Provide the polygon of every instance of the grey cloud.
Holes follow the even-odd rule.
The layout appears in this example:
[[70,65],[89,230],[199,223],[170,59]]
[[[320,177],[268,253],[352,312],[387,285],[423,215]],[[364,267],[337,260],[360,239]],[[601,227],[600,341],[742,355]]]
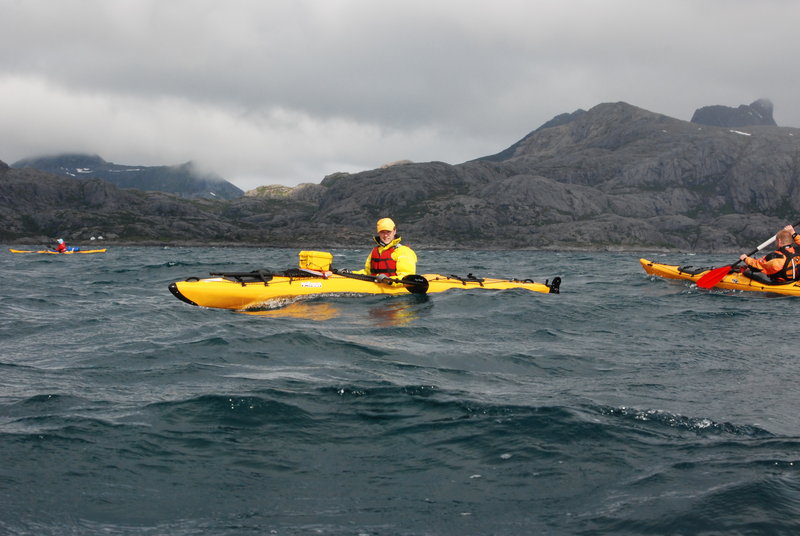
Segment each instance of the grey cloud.
[[[277,181],[288,183],[315,180],[340,169],[357,170],[400,159],[459,162],[501,150],[557,114],[618,100],[688,120],[696,107],[712,104],[739,105],[765,96],[775,103],[775,120],[783,126],[800,126],[800,112],[794,102],[798,76],[792,68],[797,52],[794,23],[800,14],[800,5],[790,1],[680,0],[656,4],[637,0],[502,1],[493,3],[468,0],[381,2],[333,0],[276,2],[187,0],[157,1],[62,0],[58,2],[0,0],[6,27],[0,38],[0,112],[23,132],[1,133],[6,160],[83,146],[121,163],[161,163],[172,158],[196,159],[224,174],[248,177],[242,187]],[[10,99],[29,100],[17,108]],[[79,109],[84,121],[74,119]]]

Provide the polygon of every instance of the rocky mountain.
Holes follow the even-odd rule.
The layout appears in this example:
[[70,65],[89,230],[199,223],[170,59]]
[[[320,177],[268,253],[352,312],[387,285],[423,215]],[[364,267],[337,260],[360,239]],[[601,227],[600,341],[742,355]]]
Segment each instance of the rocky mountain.
[[741,105],[736,108],[718,105],[703,107],[696,110],[690,122],[711,126],[732,127],[739,127],[763,125],[770,126],[777,126],[773,118],[773,103],[767,99],[759,99],[748,105]]
[[[51,243],[55,237],[62,237],[72,244],[88,243],[91,237],[103,236],[105,243],[172,244],[279,244],[282,237],[280,230],[288,221],[307,216],[311,207],[294,201],[286,201],[280,204],[279,210],[274,210],[274,203],[268,200],[249,200],[244,211],[238,206],[245,198],[229,201],[181,198],[171,194],[120,188],[102,179],[75,180],[31,168],[15,169],[0,162],[0,241],[8,243],[39,244]],[[301,207],[300,213],[292,207]]]
[[781,226],[798,221],[800,210],[800,129],[764,125],[732,128],[689,123],[620,102],[600,104],[589,110],[560,115],[499,153],[453,166],[442,162],[407,163],[352,174],[338,173],[327,176],[320,183],[270,191],[267,197],[250,196],[227,201],[187,200],[165,194],[119,189],[103,181],[74,181],[28,169],[0,169],[0,240],[27,242],[58,235],[76,241],[98,233],[122,241],[246,244],[305,248],[368,247],[375,220],[386,215],[394,218],[407,241],[416,248],[667,249],[714,251],[745,251],[764,241]]
[[244,192],[233,184],[216,175],[202,172],[190,162],[174,166],[137,166],[121,165],[108,162],[96,155],[76,154],[64,154],[60,155],[22,159],[11,165],[15,168],[32,168],[67,177],[79,179],[92,178],[101,178],[122,188],[134,188],[146,191],[158,191],[172,193],[188,198],[233,199],[242,196]]

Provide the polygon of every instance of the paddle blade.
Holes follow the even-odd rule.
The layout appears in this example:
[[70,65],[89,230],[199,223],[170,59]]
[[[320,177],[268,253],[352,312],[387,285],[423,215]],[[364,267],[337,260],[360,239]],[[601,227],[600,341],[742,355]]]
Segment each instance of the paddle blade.
[[401,279],[401,283],[405,284],[408,291],[413,294],[425,294],[429,288],[429,283],[425,277],[415,274],[405,276]]
[[733,266],[729,265],[713,269],[699,278],[696,283],[698,287],[709,289],[716,285],[728,274],[732,267]]

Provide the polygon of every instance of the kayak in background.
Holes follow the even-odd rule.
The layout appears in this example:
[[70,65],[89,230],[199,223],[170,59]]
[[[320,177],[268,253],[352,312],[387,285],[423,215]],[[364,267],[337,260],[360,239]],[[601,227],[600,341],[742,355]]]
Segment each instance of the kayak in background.
[[29,253],[46,254],[61,255],[78,253],[83,254],[105,253],[108,249],[96,249],[84,250],[77,247],[69,247],[66,251],[62,252],[58,252],[53,250],[28,250],[8,249],[12,253]]
[[[737,269],[726,275],[711,288],[769,293],[800,296],[800,281],[793,281],[782,283],[774,283],[763,280],[756,274],[743,273]],[[681,266],[656,263],[641,257],[640,262],[646,273],[668,279],[692,281],[696,283],[701,277],[714,268],[698,268],[690,266]]]

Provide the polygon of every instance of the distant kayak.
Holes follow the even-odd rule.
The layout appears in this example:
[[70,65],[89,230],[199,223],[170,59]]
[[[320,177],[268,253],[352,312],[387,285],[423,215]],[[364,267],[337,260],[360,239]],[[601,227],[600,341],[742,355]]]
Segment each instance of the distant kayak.
[[77,248],[69,248],[64,252],[59,252],[51,250],[27,250],[9,249],[9,252],[19,254],[26,253],[49,254],[57,255],[76,254],[86,254],[105,253],[108,249],[94,249],[86,250],[82,249],[75,247]]
[[[800,296],[800,281],[792,281],[784,283],[771,283],[757,279],[737,270],[733,270],[722,278],[713,288],[778,294]],[[641,257],[640,262],[646,273],[667,279],[683,280],[695,282],[714,268],[702,267],[668,265],[654,262]]]

